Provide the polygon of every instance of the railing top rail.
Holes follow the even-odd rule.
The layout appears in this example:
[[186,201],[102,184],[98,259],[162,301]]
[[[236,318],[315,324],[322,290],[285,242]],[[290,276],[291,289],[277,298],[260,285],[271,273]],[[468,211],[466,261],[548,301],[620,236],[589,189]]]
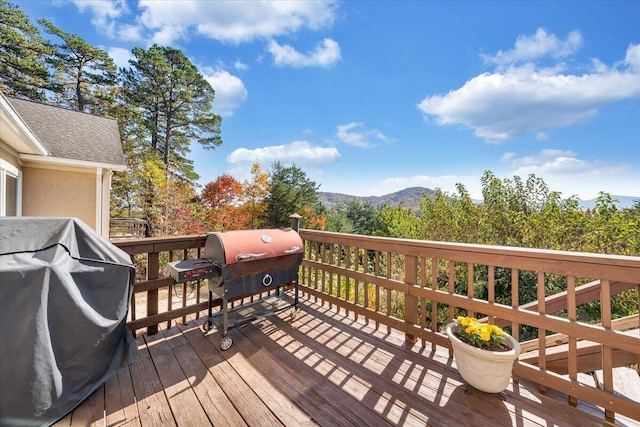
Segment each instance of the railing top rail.
[[149,222],[145,220],[137,218],[110,218],[109,222],[116,222],[131,223],[135,223],[146,224]]
[[566,251],[460,243],[369,236],[302,229],[300,233],[303,239],[327,243],[339,243],[348,246],[354,246],[393,252],[405,255],[429,257],[498,266],[561,274],[572,274],[578,276],[595,277],[605,280],[613,280],[637,282],[640,275],[640,257]]
[[200,234],[198,235],[186,235],[180,236],[158,237],[135,238],[121,239],[114,238],[109,241],[121,249],[130,254],[151,253],[156,253],[165,251],[204,247],[206,239],[206,234]]
[[305,229],[301,229],[299,232],[305,236],[312,237],[318,240],[323,240],[322,237],[327,237],[332,240],[337,240],[349,242],[357,242],[364,241],[400,245],[408,247],[445,249],[459,251],[485,253],[507,253],[512,256],[550,257],[549,256],[583,260],[592,258],[599,259],[615,260],[621,263],[626,264],[633,265],[640,262],[640,256],[630,256],[583,252],[528,248],[494,245],[489,245],[466,243],[447,242],[401,238],[384,237],[342,233]]

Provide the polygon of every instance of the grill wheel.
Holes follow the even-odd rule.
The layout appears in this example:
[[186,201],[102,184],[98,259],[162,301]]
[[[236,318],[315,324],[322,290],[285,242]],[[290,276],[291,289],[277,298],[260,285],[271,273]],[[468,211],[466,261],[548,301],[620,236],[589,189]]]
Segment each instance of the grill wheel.
[[224,351],[228,350],[232,346],[233,342],[232,338],[230,336],[226,336],[221,339],[220,344],[221,349]]

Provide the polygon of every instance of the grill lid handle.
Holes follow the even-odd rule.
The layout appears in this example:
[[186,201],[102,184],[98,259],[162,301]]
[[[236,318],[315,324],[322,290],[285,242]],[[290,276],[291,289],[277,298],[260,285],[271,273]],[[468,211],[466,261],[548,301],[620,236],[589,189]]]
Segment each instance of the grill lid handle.
[[300,249],[300,247],[296,246],[292,246],[291,249],[285,250],[284,253],[289,254],[298,252]]
[[257,254],[255,253],[249,253],[239,254],[235,256],[236,261],[239,261],[254,258],[258,258],[264,256],[268,254],[267,252]]

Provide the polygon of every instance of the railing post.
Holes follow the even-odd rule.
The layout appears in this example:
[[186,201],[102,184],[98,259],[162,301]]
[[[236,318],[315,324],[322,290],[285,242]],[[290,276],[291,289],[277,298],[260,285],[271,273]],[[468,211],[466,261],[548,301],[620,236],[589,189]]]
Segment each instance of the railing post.
[[[147,268],[147,280],[159,279],[159,253],[155,252],[153,253],[148,253]],[[147,318],[158,313],[158,289],[152,289],[147,292]],[[150,335],[157,333],[158,329],[157,325],[152,325],[147,328],[147,334]]]
[[[407,291],[405,294],[405,321],[407,324],[407,328],[410,328],[417,323],[417,297],[409,295],[408,288],[417,284],[417,257],[408,255],[405,255],[405,283],[407,286]],[[405,343],[412,346],[416,341],[416,337],[412,334],[407,332],[405,335]]]

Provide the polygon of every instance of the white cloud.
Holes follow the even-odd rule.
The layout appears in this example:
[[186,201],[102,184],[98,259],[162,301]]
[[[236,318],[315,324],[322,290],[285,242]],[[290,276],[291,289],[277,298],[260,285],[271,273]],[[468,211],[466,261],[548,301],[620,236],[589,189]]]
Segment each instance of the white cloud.
[[70,0],[77,7],[79,11],[83,13],[89,10],[96,18],[113,19],[121,16],[130,11],[125,0],[94,0],[90,1],[82,0]]
[[244,71],[248,69],[249,67],[245,64],[239,60],[236,60],[233,65],[236,70],[240,71]]
[[[489,142],[500,142],[529,133],[539,134],[543,140],[546,136],[543,130],[547,128],[569,126],[596,116],[599,108],[609,103],[640,96],[640,45],[630,45],[624,60],[612,68],[600,67],[590,74],[576,75],[559,73],[561,67],[540,69],[530,63],[519,66],[512,66],[501,72],[485,73],[471,79],[460,88],[443,95],[428,96],[418,106],[426,120],[433,118],[439,124],[462,124],[475,130],[475,135]],[[562,53],[570,48],[565,47],[556,49]],[[540,51],[551,51],[548,47]]]
[[501,65],[508,65],[523,61],[529,61],[548,56],[555,58],[563,58],[571,55],[577,51],[582,45],[583,40],[580,31],[574,31],[570,33],[565,41],[559,40],[556,35],[547,33],[544,29],[539,28],[533,36],[524,35],[518,37],[515,43],[514,49],[506,51],[500,50],[495,56],[487,55],[481,55],[485,62],[494,63]]
[[533,155],[518,157],[514,153],[510,153],[509,159],[503,156],[502,160],[507,163],[514,169],[514,174],[521,175],[536,174],[540,172],[552,172],[555,174],[572,174],[591,168],[596,168],[597,162],[589,163],[576,157],[576,153],[572,151],[553,149],[545,149]]
[[142,28],[138,25],[134,25],[122,24],[117,29],[117,33],[115,37],[119,40],[130,42],[135,42],[143,40],[142,32]]
[[186,39],[188,32],[188,28],[178,25],[166,25],[154,32],[150,38],[149,44],[157,44],[161,46],[170,46],[175,44],[179,40]]
[[337,126],[336,136],[339,141],[352,146],[363,148],[369,148],[375,146],[375,142],[371,139],[383,142],[389,142],[389,138],[385,136],[382,132],[376,129],[369,130],[365,128],[362,122],[353,122],[346,124]]
[[536,139],[539,141],[545,141],[549,139],[549,135],[545,132],[541,131],[538,131],[536,134]]
[[108,51],[109,56],[113,59],[115,63],[118,68],[128,68],[130,65],[128,61],[134,57],[131,51],[127,49],[115,47],[111,47]]
[[517,175],[525,179],[531,174],[544,180],[551,191],[558,191],[562,193],[562,197],[569,197],[575,195],[584,200],[595,198],[600,191],[618,195],[639,196],[637,182],[640,182],[640,172],[625,163],[611,164],[598,159],[590,160],[581,158],[573,151],[554,149],[544,149],[537,153],[530,155],[518,157],[515,153],[506,153],[501,160],[509,166],[508,176]]
[[624,63],[629,65],[630,70],[636,73],[640,73],[640,45],[630,45],[627,51]]
[[516,153],[512,152],[507,152],[505,153],[504,153],[501,159],[500,158],[501,162],[508,162],[515,157],[516,157]]
[[315,166],[332,163],[338,160],[341,156],[338,150],[334,147],[328,147],[312,146],[308,141],[295,141],[288,144],[263,147],[254,149],[240,148],[233,151],[227,158],[227,163],[238,164],[252,164],[256,162],[268,168],[274,161],[279,161],[285,164],[290,164],[294,163],[299,166],[310,165]]
[[125,0],[95,0],[91,1],[81,0],[70,0],[78,9],[82,13],[89,11],[93,16],[91,22],[97,30],[103,33],[109,37],[114,37],[116,33],[116,26],[115,19],[116,19],[130,12]]
[[178,31],[179,36],[184,35],[183,30],[194,26],[198,33],[210,38],[224,42],[239,43],[294,33],[305,28],[316,30],[330,26],[334,22],[337,5],[336,0],[306,1],[229,1],[221,2],[190,0],[171,1],[139,0],[139,8],[143,10],[140,20],[150,31],[163,31],[164,28],[171,27]]
[[233,115],[234,110],[243,102],[247,99],[248,93],[241,79],[223,70],[215,70],[204,68],[203,73],[205,78],[211,85],[215,91],[215,98],[213,104],[213,111],[221,116],[226,117]]
[[274,63],[279,66],[307,67],[312,66],[316,66],[329,67],[341,59],[340,47],[337,42],[329,38],[325,38],[322,43],[317,45],[312,52],[304,54],[299,52],[293,47],[289,45],[281,45],[273,40],[269,43],[267,49],[273,56]]

